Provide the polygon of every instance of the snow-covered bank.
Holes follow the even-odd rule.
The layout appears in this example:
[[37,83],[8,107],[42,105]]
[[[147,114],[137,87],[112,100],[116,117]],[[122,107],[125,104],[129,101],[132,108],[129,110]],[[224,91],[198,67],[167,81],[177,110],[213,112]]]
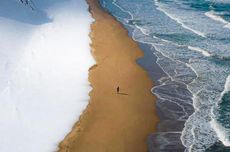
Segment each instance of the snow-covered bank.
[[59,143],[70,130],[88,103],[90,87],[88,81],[88,69],[95,63],[90,53],[90,39],[88,36],[92,19],[87,9],[88,7],[85,0],[33,0],[36,10],[31,10],[31,8],[21,4],[19,0],[0,0],[0,31],[1,35],[0,40],[0,136],[0,152],[48,152],[55,151]]

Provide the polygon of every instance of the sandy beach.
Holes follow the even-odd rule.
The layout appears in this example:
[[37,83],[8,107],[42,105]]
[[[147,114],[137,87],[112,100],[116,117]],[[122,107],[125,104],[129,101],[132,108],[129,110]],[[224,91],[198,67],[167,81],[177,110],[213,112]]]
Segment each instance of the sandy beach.
[[[89,73],[89,80],[93,88],[89,95],[90,95],[90,99],[89,104],[79,120],[75,125],[72,130],[59,145],[59,152],[147,152],[147,141],[148,135],[156,130],[156,124],[158,121],[155,104],[156,99],[151,92],[153,84],[148,75],[136,62],[137,59],[143,56],[143,53],[135,42],[129,37],[127,32],[122,26],[122,25],[100,7],[97,0],[88,0],[90,11],[95,21],[91,26],[91,32],[90,36],[92,41],[91,48],[93,56],[97,64],[90,68]],[[118,85],[120,89],[120,94],[115,93]]]

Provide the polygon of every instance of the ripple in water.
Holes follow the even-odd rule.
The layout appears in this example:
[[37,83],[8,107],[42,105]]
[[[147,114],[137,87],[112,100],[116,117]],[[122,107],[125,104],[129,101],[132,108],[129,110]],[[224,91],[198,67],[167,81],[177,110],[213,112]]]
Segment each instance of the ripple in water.
[[[230,31],[227,27],[229,22],[230,4],[217,1],[207,1],[203,0],[199,1],[189,0],[162,0],[160,1],[146,0],[141,1],[137,0],[116,0],[112,1],[106,0],[101,0],[101,4],[127,28],[131,37],[141,44],[147,44],[149,47],[142,49],[148,53],[148,59],[152,54],[152,64],[156,64],[162,72],[156,76],[152,76],[156,84],[152,91],[158,98],[157,105],[158,115],[160,119],[158,126],[158,132],[149,136],[149,145],[150,151],[173,151],[177,152],[184,151],[199,152],[220,150],[224,151],[228,148],[229,134],[229,114],[230,98],[229,91],[224,91],[228,83],[227,78],[230,74],[230,50]],[[157,68],[152,69],[144,63],[144,59],[142,59],[143,65],[151,75],[158,72]]]

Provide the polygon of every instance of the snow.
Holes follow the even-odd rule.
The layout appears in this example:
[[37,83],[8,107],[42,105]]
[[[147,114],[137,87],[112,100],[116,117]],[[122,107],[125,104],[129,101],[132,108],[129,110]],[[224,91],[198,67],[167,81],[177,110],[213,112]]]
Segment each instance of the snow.
[[57,147],[60,142],[70,131],[73,125],[78,119],[80,115],[87,105],[89,98],[88,94],[91,89],[88,80],[88,69],[95,63],[90,53],[90,39],[88,36],[92,19],[89,13],[85,0],[33,0],[34,10],[29,6],[21,4],[19,0],[1,0],[0,5],[0,87],[0,152],[49,152],[57,150]]

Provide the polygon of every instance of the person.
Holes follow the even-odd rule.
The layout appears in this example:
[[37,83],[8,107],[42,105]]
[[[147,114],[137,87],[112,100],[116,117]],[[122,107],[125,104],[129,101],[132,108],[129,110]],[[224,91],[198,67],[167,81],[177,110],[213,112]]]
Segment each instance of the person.
[[118,94],[120,90],[119,85],[117,88],[117,94]]

